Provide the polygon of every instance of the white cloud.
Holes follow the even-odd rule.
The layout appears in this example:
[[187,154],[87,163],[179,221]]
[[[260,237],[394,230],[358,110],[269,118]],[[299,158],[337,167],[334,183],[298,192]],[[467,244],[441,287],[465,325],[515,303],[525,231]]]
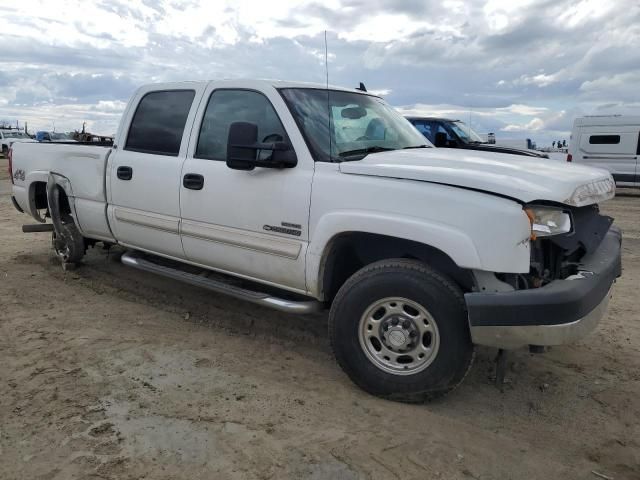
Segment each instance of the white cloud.
[[85,120],[100,133],[113,133],[129,95],[139,84],[168,80],[229,77],[265,77],[324,82],[324,31],[328,30],[330,83],[340,85],[378,85],[374,91],[405,111],[468,119],[470,111],[474,129],[550,139],[565,131],[575,115],[601,111],[638,113],[637,87],[640,77],[640,37],[636,19],[640,17],[640,4],[635,0],[619,0],[607,3],[600,0],[486,0],[443,0],[437,3],[412,0],[283,0],[259,1],[205,0],[60,0],[54,3],[43,0],[23,0],[0,5],[0,61],[0,119],[20,119],[47,129],[53,123],[78,129]]
[[514,81],[514,84],[519,85],[534,85],[538,87],[545,87],[550,85],[558,81],[559,79],[557,74],[548,75],[548,74],[541,73],[536,75],[522,75],[521,77]]
[[497,108],[495,109],[497,112],[508,113],[527,116],[539,115],[540,114],[548,111],[548,107],[539,107],[527,105],[519,104],[513,104],[509,106]]
[[386,96],[392,93],[392,90],[387,88],[383,88],[381,89],[369,89],[368,91],[374,95],[382,96]]

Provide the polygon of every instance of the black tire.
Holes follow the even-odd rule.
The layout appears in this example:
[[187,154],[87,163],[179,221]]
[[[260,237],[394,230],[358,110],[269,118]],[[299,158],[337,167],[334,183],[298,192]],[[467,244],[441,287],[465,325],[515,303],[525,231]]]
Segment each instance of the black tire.
[[[366,266],[349,278],[340,289],[333,302],[329,317],[329,337],[337,361],[354,383],[371,394],[393,400],[412,403],[428,401],[448,393],[461,383],[471,367],[474,357],[474,348],[470,338],[465,301],[461,290],[453,281],[422,262],[404,259],[391,259],[377,262]],[[415,373],[389,373],[371,360],[360,340],[361,319],[370,306],[383,299],[401,297],[420,305],[428,312],[435,323],[438,337],[438,346],[433,357],[424,369]]]
[[59,238],[55,231],[52,234],[52,244],[56,257],[62,261],[64,267],[78,264],[82,259],[86,251],[86,246],[84,238],[76,226],[71,219],[62,225],[61,239]]

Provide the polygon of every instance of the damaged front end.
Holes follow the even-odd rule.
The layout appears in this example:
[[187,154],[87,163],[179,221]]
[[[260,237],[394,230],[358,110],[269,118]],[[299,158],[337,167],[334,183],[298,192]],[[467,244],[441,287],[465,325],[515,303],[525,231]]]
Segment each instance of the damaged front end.
[[[465,294],[473,343],[505,349],[511,349],[526,346],[543,346],[558,345],[576,341],[594,329],[606,310],[612,285],[621,272],[621,233],[613,224],[613,218],[600,214],[597,204],[581,207],[566,207],[561,210],[570,217],[570,225],[559,221],[547,222],[550,233],[532,220],[532,229],[530,271],[525,274],[499,273],[494,275],[499,283],[496,289],[472,292]],[[535,226],[542,230],[542,235],[536,235]],[[555,227],[566,230],[562,233],[554,232]],[[556,215],[555,220],[563,218]]]
[[568,216],[570,221],[567,232],[554,235],[541,235],[533,231],[530,245],[531,249],[530,270],[527,274],[496,274],[497,278],[510,285],[516,290],[539,288],[555,280],[568,278],[578,273],[581,260],[587,255],[597,250],[613,223],[613,218],[601,214],[598,205],[558,209]]

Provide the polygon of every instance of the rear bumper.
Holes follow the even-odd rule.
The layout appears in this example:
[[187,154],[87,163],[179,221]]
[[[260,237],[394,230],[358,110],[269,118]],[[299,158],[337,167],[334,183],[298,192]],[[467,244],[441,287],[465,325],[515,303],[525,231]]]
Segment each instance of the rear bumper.
[[606,312],[612,285],[621,272],[621,234],[617,228],[612,227],[596,251],[583,258],[578,274],[563,280],[555,280],[542,288],[493,293],[469,293],[465,295],[469,317],[472,341],[477,344],[507,349],[518,348],[529,345],[551,346],[575,342],[593,330]]

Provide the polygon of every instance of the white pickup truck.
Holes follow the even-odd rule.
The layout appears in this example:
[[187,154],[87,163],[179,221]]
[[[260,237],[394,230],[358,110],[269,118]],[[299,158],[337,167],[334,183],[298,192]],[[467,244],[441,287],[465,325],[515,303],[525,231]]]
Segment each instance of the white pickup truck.
[[526,157],[433,147],[413,126],[380,98],[367,92],[298,83],[232,80],[149,85],[138,89],[126,107],[112,148],[75,144],[15,144],[10,159],[14,205],[45,225],[24,225],[24,231],[53,231],[53,248],[64,264],[79,263],[87,247],[99,242],[125,246],[122,263],[290,313],[307,313],[329,308],[329,337],[339,364],[356,384],[372,394],[404,401],[422,401],[448,392],[462,381],[473,360],[475,344],[507,349],[530,346],[535,349],[575,341],[593,329],[604,314],[612,285],[621,272],[620,252],[621,236],[609,217],[599,214],[598,203],[614,197],[615,185],[608,171]]

